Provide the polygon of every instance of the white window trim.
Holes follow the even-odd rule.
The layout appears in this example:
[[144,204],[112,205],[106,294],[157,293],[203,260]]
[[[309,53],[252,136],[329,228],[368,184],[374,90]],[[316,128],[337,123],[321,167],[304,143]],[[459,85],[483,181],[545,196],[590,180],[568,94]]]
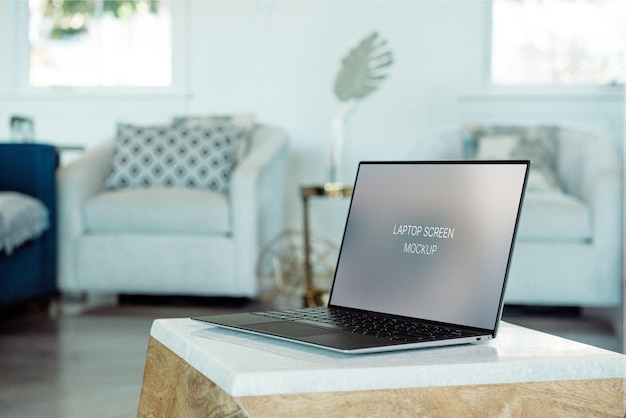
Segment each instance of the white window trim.
[[190,95],[186,48],[189,37],[188,30],[189,2],[183,1],[170,0],[169,4],[172,20],[172,85],[164,87],[79,87],[61,86],[41,87],[31,86],[29,80],[29,63],[30,47],[28,35],[29,17],[28,1],[9,1],[9,15],[15,17],[10,22],[9,32],[15,41],[11,43],[9,51],[9,74],[10,84],[6,95],[26,99],[34,99],[38,100],[72,98],[108,98],[112,99],[132,97],[136,98],[155,97],[169,98],[176,97],[186,97]]
[[506,85],[497,85],[492,82],[491,73],[492,10],[493,2],[488,0],[484,5],[484,47],[482,88],[480,92],[465,95],[466,98],[481,98],[485,100],[492,98],[496,100],[517,100],[522,99],[553,100],[563,99],[615,101],[623,100],[626,86],[618,85],[544,85],[526,85],[522,86]]

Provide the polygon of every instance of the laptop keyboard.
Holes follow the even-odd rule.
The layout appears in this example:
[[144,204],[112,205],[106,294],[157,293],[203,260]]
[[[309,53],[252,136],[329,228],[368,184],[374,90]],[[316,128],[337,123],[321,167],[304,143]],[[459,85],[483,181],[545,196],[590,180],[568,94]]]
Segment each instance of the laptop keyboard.
[[475,336],[479,334],[474,332],[425,323],[409,321],[383,315],[324,307],[275,311],[257,312],[253,314],[310,325],[343,330],[397,341],[401,343],[412,343],[433,341]]

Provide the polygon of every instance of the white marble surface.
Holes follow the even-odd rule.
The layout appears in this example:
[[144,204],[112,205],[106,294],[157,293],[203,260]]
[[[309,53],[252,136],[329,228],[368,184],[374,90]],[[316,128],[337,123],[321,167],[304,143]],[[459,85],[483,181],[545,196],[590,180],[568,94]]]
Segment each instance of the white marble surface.
[[188,319],[178,319],[159,319],[153,323],[151,335],[207,377],[233,396],[246,396],[338,391],[368,390],[413,387],[503,383],[538,381],[610,378],[623,378],[626,374],[626,359],[624,355],[502,322],[497,338],[487,343],[366,355],[347,355],[218,328]]

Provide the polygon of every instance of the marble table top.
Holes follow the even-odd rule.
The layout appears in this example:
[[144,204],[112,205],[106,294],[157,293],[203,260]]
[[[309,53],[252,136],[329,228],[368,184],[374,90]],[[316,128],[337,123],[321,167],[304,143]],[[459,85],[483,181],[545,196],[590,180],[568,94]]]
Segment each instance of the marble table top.
[[164,345],[232,396],[254,396],[316,392],[391,389],[414,387],[441,386],[616,378],[624,378],[626,374],[626,356],[613,352],[503,322],[495,339],[485,343],[374,354],[356,355],[343,354],[219,328],[187,318],[155,320],[150,335]]

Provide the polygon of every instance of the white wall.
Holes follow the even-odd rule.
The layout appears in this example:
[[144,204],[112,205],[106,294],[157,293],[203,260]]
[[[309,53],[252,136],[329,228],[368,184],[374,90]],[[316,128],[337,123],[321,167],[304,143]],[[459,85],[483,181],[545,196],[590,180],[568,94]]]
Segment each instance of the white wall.
[[[0,137],[8,135],[8,119],[11,114],[21,113],[35,117],[37,137],[61,144],[82,144],[89,147],[113,135],[116,121],[167,123],[174,115],[240,112],[253,112],[259,120],[281,126],[287,130],[291,138],[288,185],[285,191],[288,201],[286,226],[299,228],[301,219],[297,186],[326,181],[326,156],[330,120],[339,107],[331,89],[342,58],[361,38],[375,30],[387,39],[396,59],[389,77],[379,90],[364,100],[351,119],[344,157],[343,178],[350,183],[359,159],[406,158],[418,141],[440,128],[475,119],[488,120],[493,116],[501,120],[532,119],[579,120],[582,115],[612,134],[618,143],[622,138],[622,99],[597,102],[587,98],[552,100],[520,101],[517,97],[492,98],[484,89],[485,60],[489,26],[489,15],[484,1],[380,1],[222,1],[185,1],[186,23],[177,33],[184,35],[186,75],[184,82],[186,94],[170,96],[82,96],[61,91],[56,94],[30,96],[9,85],[11,77],[0,78]],[[11,2],[0,2],[0,40],[0,76],[9,75],[13,58],[8,53],[13,29],[8,18]],[[321,210],[318,216],[333,235],[342,227],[345,204]]]

